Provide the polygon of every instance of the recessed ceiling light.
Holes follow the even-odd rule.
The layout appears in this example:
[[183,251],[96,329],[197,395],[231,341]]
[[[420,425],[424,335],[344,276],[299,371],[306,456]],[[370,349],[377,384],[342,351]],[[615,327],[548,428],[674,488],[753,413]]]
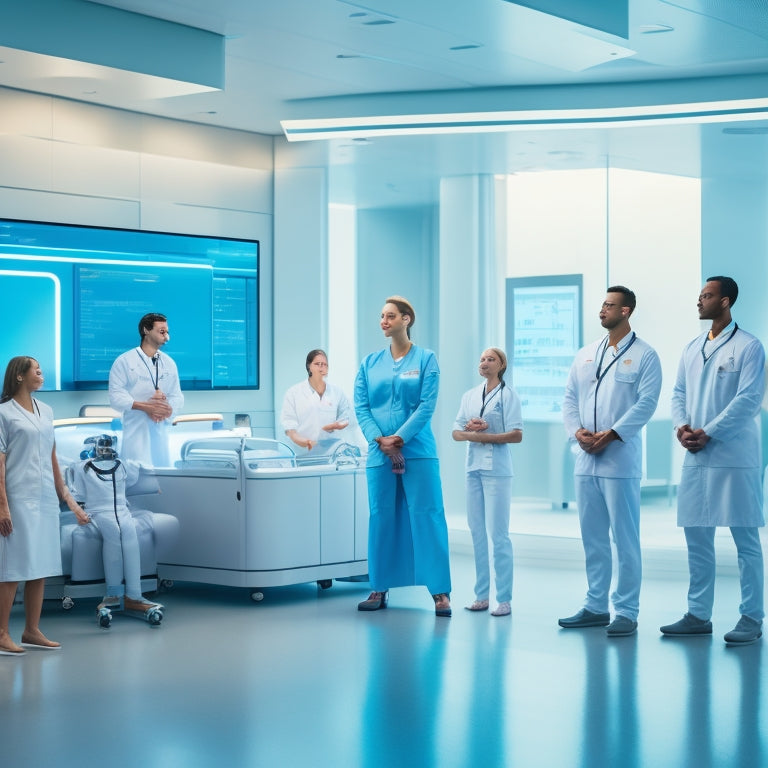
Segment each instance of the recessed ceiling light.
[[674,28],[670,26],[662,24],[648,24],[639,26],[639,30],[641,34],[652,34],[663,33],[667,32],[674,31]]

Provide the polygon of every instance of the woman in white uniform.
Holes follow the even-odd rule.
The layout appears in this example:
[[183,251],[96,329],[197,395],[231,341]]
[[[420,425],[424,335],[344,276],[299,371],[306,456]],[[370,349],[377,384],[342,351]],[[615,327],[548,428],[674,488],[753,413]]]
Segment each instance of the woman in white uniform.
[[454,440],[467,441],[466,480],[467,519],[473,542],[476,572],[475,601],[466,608],[471,611],[485,611],[489,608],[490,576],[488,537],[489,531],[493,550],[497,605],[491,615],[501,616],[510,615],[513,569],[512,545],[509,535],[509,526],[513,470],[509,444],[522,442],[522,427],[521,402],[516,392],[504,382],[503,375],[507,368],[507,358],[502,349],[490,348],[482,352],[478,370],[485,383],[468,391],[463,396],[452,434]]
[[286,435],[299,447],[310,451],[321,442],[331,444],[342,437],[337,434],[348,427],[352,411],[350,404],[340,387],[327,382],[328,366],[327,356],[322,349],[314,349],[307,354],[305,365],[308,375],[308,379],[291,387],[285,394],[281,415],[281,424]]
[[[23,653],[23,647],[45,650],[58,649],[60,644],[46,638],[39,627],[44,591],[44,578],[62,574],[59,526],[59,501],[65,502],[81,524],[88,523],[88,518],[69,492],[60,473],[55,453],[53,419],[51,408],[32,397],[43,384],[43,376],[36,359],[24,356],[13,358],[7,366],[0,403],[0,655],[15,655]],[[9,618],[19,581],[24,581],[25,626],[19,647],[9,635]]]

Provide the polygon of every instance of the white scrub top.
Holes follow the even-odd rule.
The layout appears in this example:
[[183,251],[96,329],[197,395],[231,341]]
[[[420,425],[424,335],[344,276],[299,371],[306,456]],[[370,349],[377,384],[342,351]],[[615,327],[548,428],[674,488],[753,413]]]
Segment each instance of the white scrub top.
[[[523,428],[520,398],[514,389],[508,385],[496,387],[487,394],[483,403],[484,383],[463,395],[453,429],[464,432],[466,423],[472,418],[481,417],[488,423],[487,434],[497,434]],[[466,467],[467,472],[479,470],[487,471],[499,476],[513,476],[511,444],[499,444],[467,442]]]
[[701,451],[694,453],[686,451],[678,497],[678,526],[763,526],[761,476],[761,449],[758,417],[765,387],[765,353],[760,340],[731,323],[713,342],[707,342],[708,331],[694,339],[683,351],[672,396],[672,417],[675,428],[687,424],[694,429],[702,429],[711,439]]
[[[158,352],[158,364],[156,370],[151,356],[147,356],[139,346],[120,355],[112,365],[109,376],[109,405],[122,414],[123,434],[119,451],[122,458],[135,461],[145,465],[166,466],[170,464],[167,429],[173,417],[183,407],[184,399],[180,386],[177,368],[171,357],[162,352]],[[157,378],[157,386],[165,395],[173,411],[170,417],[162,422],[156,424],[142,411],[132,409],[134,401],[144,402],[150,400],[156,389],[155,375]]]
[[[651,418],[657,407],[662,381],[662,373],[659,358],[654,349],[631,332],[619,341],[618,350],[608,345],[607,336],[579,350],[572,365],[567,383],[563,405],[564,424],[569,437],[573,441],[576,458],[574,474],[616,478],[642,478],[642,428]],[[589,454],[577,446],[574,435],[582,427],[594,433],[613,429],[621,439],[612,441],[600,454]]]
[[134,462],[120,460],[114,475],[101,476],[87,465],[92,464],[100,470],[113,470],[119,462],[113,459],[88,459],[79,462],[72,467],[72,479],[71,490],[75,499],[84,503],[84,507],[89,514],[127,512],[126,489],[137,481],[140,471],[140,465]]
[[0,405],[0,453],[5,454],[5,482],[13,529],[8,537],[0,536],[0,582],[10,582],[32,580],[62,574],[59,524],[59,503],[54,484],[52,457],[54,442],[53,415],[50,407],[33,399],[34,413],[28,412],[12,399]]
[[321,397],[308,381],[304,380],[288,389],[284,397],[281,415],[281,425],[284,432],[293,429],[300,435],[315,442],[323,441],[331,443],[346,439],[346,435],[351,433],[350,427],[332,432],[325,432],[322,427],[337,421],[352,421],[353,413],[350,403],[340,387],[327,382],[325,392]]

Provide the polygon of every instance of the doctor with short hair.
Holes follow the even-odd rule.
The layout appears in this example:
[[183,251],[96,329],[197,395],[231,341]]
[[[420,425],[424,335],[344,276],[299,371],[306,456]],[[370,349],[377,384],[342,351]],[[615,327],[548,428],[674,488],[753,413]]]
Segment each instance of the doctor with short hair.
[[[642,429],[656,410],[662,382],[661,366],[657,353],[630,328],[630,318],[636,306],[635,293],[623,286],[608,287],[599,315],[602,326],[609,334],[578,351],[570,371],[563,404],[564,425],[576,452],[575,487],[586,566],[588,589],[583,608],[573,616],[559,619],[559,625],[565,629],[604,626],[609,637],[627,636],[636,633],[642,573],[639,527],[640,517],[640,483],[642,475]],[[616,547],[618,570],[615,591],[609,595],[612,577],[611,533]],[[612,622],[608,601],[613,603],[615,614]]]
[[677,439],[686,451],[678,493],[678,525],[684,528],[688,552],[689,574],[688,611],[679,621],[659,628],[664,635],[711,635],[716,569],[714,540],[717,527],[728,526],[737,549],[741,591],[740,618],[733,630],[725,634],[724,639],[728,645],[748,645],[761,637],[764,614],[764,568],[759,529],[763,524],[760,432],[757,420],[765,387],[765,351],[759,340],[739,327],[730,314],[738,295],[738,286],[730,276],[709,277],[700,293],[697,305],[700,319],[711,321],[711,327],[688,344],[683,351],[673,392],[672,413]]
[[174,415],[183,407],[184,397],[181,391],[177,367],[172,358],[160,350],[170,338],[166,316],[159,313],[148,313],[141,318],[138,328],[141,339],[140,345],[120,355],[112,365],[109,376],[109,395],[110,405],[121,414],[123,426],[123,458],[152,466],[168,466],[170,462],[167,428]]

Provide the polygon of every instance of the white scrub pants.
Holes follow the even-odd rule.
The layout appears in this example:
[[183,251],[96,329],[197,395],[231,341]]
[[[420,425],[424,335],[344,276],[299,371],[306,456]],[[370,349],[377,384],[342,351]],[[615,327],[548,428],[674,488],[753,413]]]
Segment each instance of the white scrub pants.
[[136,600],[142,599],[141,586],[141,574],[139,541],[133,518],[128,510],[117,514],[111,511],[93,513],[93,522],[101,533],[103,541],[103,562],[108,596],[120,596],[124,595]]
[[[705,620],[711,619],[714,600],[716,569],[716,562],[714,542],[716,527],[684,527],[688,551],[688,558],[690,578],[688,596],[688,611],[698,618]],[[764,617],[763,595],[764,587],[764,571],[762,551],[758,527],[735,526],[730,529],[737,551],[741,591],[740,613],[760,622]]]
[[618,565],[616,587],[610,598],[616,614],[635,621],[639,611],[639,601],[642,573],[642,563],[639,533],[640,505],[640,480],[633,478],[606,478],[587,475],[575,475],[575,487],[586,566],[588,588],[584,608],[595,613],[607,613],[609,609],[609,593],[612,577],[612,564],[611,533],[616,546]]
[[488,600],[490,590],[490,572],[488,538],[489,532],[492,544],[496,589],[496,598],[499,603],[511,601],[513,574],[513,554],[509,531],[510,508],[512,493],[512,477],[495,475],[489,472],[479,470],[467,472],[466,487],[467,519],[473,542],[476,575],[475,592],[477,600]]

